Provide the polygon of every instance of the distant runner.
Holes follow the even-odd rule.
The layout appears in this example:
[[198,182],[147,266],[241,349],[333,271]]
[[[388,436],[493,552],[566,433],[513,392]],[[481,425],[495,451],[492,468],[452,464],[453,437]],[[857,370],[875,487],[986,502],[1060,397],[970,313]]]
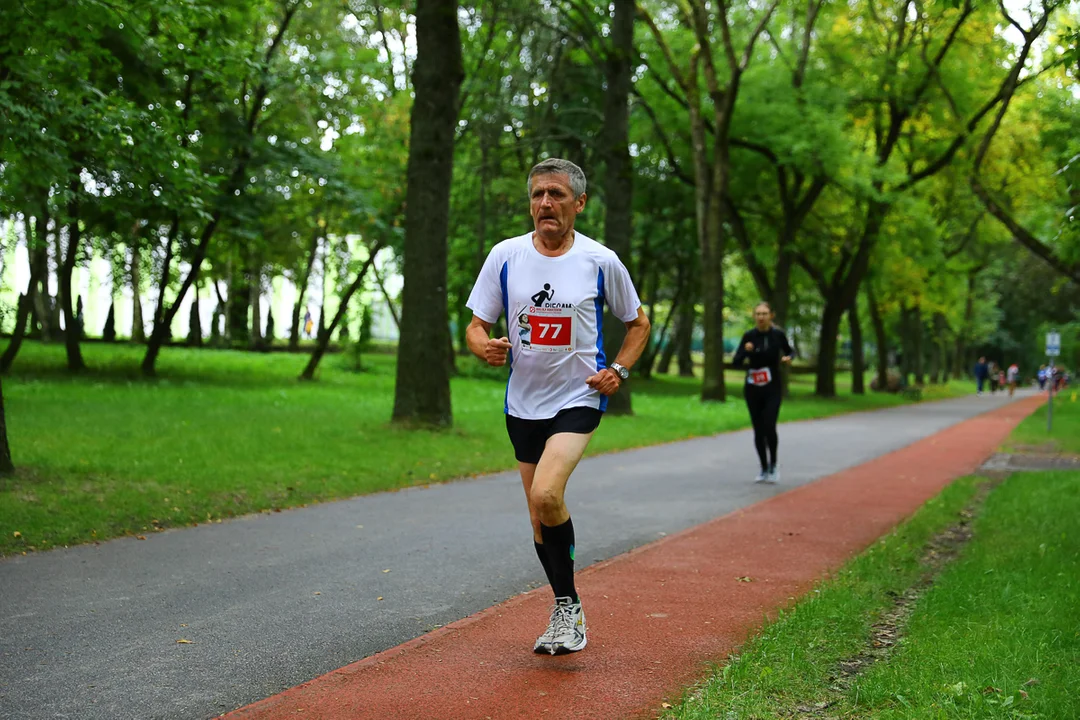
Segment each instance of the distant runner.
[[777,423],[782,397],[782,388],[780,376],[780,363],[791,363],[793,351],[785,334],[772,324],[773,313],[768,302],[760,302],[754,310],[755,327],[743,335],[732,361],[732,367],[741,368],[745,362],[748,366],[744,394],[754,429],[754,441],[761,468],[754,482],[778,483],[777,455],[778,445]]

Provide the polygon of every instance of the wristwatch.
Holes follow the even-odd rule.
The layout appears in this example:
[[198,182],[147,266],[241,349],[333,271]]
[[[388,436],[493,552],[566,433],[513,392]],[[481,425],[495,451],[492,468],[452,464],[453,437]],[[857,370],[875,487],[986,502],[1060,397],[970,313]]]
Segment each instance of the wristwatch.
[[616,362],[614,362],[608,367],[618,375],[621,381],[625,381],[629,378],[630,370]]

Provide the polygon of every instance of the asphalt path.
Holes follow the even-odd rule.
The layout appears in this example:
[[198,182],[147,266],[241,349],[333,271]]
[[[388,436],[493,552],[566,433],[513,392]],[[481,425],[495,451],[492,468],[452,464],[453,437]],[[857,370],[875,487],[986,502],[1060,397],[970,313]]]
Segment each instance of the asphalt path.
[[[501,473],[480,478],[353,499],[191,528],[0,560],[0,718],[169,719],[208,718],[271,695],[493,605],[545,582],[532,546],[525,503],[517,473]],[[781,484],[773,486],[752,483],[757,465],[749,430],[592,458],[583,461],[570,481],[567,499],[576,525],[578,567],[611,557],[824,476],[866,462],[1009,401],[1003,394],[919,404],[780,426]]]

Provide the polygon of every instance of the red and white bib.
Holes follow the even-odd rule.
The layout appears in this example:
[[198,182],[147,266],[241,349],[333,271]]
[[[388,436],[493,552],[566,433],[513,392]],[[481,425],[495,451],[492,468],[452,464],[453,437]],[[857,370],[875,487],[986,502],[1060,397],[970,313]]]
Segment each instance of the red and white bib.
[[747,383],[755,386],[762,387],[768,385],[772,379],[771,368],[765,366],[764,368],[750,369],[747,375]]

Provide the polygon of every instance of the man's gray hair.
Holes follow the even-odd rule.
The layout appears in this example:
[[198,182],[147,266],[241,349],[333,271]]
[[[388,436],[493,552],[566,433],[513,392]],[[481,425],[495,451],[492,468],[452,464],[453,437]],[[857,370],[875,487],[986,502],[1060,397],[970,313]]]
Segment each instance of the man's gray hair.
[[570,187],[575,199],[585,193],[587,184],[585,175],[579,166],[567,160],[558,158],[549,158],[537,164],[530,170],[527,181],[527,190],[531,197],[531,182],[533,177],[537,175],[556,174],[564,174],[568,176]]

